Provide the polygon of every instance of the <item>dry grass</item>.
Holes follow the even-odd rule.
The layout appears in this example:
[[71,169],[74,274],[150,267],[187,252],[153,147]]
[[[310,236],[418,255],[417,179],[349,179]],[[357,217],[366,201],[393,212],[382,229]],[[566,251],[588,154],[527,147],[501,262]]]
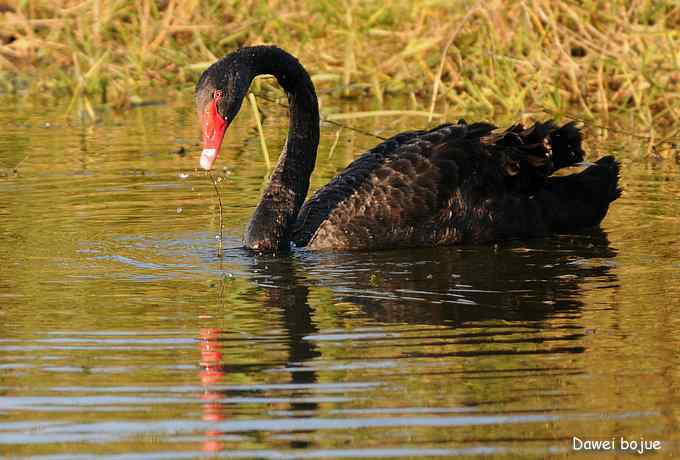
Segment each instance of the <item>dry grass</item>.
[[504,121],[513,117],[577,114],[583,119],[607,126],[624,126],[659,140],[671,134],[680,117],[680,5],[672,0],[611,2],[542,0],[472,2],[443,0],[323,1],[248,0],[221,2],[213,1],[50,0],[9,2],[0,17],[0,64],[6,91],[25,85],[29,93],[66,94],[87,114],[97,105],[124,106],[147,92],[170,88],[188,92],[202,70],[216,59],[244,44],[275,43],[297,54],[311,72],[323,96],[358,97],[372,100],[374,110],[382,110],[388,95],[407,95],[407,109],[427,113],[439,112],[451,119],[462,114]]

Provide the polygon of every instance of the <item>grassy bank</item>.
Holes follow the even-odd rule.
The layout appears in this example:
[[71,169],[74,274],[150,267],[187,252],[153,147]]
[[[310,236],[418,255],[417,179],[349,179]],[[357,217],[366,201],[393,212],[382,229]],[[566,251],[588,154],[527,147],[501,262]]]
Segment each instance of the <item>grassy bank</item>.
[[671,136],[680,116],[680,6],[672,0],[614,2],[541,0],[472,2],[447,0],[321,1],[250,0],[221,2],[213,1],[46,0],[6,2],[1,9],[0,62],[4,91],[26,88],[28,93],[76,96],[88,110],[97,105],[124,106],[147,92],[164,88],[187,92],[207,65],[237,47],[245,44],[274,43],[290,50],[307,66],[323,94],[370,99],[378,109],[390,94],[406,95],[410,109],[456,115],[472,113],[480,117],[499,119],[526,114],[557,114],[578,113],[581,118],[609,126],[622,123],[628,131],[633,127],[658,142],[660,132]]

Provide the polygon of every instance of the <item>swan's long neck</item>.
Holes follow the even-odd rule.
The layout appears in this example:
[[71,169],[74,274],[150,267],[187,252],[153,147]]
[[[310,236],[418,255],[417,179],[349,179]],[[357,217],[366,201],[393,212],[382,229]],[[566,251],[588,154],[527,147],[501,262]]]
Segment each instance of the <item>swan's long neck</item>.
[[308,74],[299,62],[292,56],[276,47],[255,47],[247,60],[249,71],[247,86],[254,77],[261,74],[270,74],[276,77],[279,83],[287,93],[289,106],[289,129],[287,141],[276,167],[247,228],[244,239],[247,247],[260,251],[279,251],[288,249],[294,224],[299,210],[303,203],[309,189],[309,180],[315,165],[319,136],[319,119],[318,104],[314,86]]

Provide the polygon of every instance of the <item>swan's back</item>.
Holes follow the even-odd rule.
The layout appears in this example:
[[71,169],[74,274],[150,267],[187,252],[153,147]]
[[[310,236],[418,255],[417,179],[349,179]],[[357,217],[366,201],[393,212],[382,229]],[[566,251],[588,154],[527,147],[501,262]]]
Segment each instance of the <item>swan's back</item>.
[[609,156],[576,175],[549,177],[557,169],[582,162],[581,140],[579,130],[571,123],[559,128],[550,122],[536,124],[528,130],[517,124],[505,132],[493,133],[494,126],[483,123],[471,124],[461,123],[440,126],[431,130],[402,133],[383,142],[354,161],[328,184],[316,192],[304,205],[298,214],[293,235],[294,244],[315,249],[372,249],[478,243],[541,235],[550,232],[597,225],[606,213],[609,203],[618,197],[618,164]]

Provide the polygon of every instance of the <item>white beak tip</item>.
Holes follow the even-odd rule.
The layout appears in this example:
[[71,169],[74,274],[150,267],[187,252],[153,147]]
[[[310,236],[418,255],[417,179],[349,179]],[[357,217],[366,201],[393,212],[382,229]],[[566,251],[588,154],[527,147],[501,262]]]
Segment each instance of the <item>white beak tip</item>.
[[202,169],[207,170],[211,170],[216,157],[216,149],[208,148],[210,149],[203,149],[200,160],[200,165]]

